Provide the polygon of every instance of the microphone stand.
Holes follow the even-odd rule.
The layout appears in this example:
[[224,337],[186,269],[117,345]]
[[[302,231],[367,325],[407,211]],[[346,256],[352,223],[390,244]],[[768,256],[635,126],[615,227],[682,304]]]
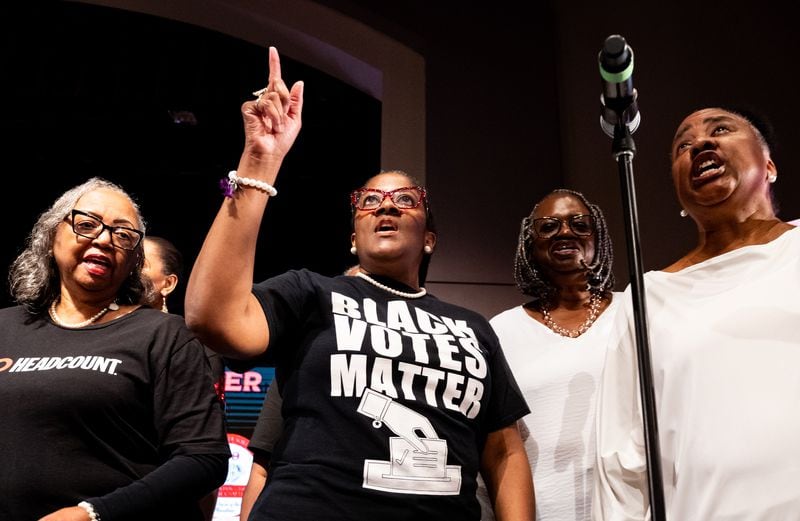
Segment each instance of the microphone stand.
[[631,133],[622,116],[624,110],[620,110],[615,127],[612,147],[613,157],[617,161],[622,191],[626,222],[627,249],[636,338],[638,367],[644,429],[644,435],[647,464],[651,521],[666,521],[660,451],[649,345],[647,330],[647,319],[644,292],[643,272],[639,246],[638,218],[635,197],[632,160],[636,151],[635,145]]

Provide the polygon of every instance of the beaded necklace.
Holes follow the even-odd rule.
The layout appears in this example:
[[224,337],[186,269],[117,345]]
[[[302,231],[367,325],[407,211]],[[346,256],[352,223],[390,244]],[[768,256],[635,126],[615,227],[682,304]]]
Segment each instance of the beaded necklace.
[[78,329],[90,325],[98,320],[106,313],[110,310],[118,310],[119,306],[114,302],[105,307],[96,314],[84,321],[78,323],[70,324],[63,322],[57,314],[56,309],[56,302],[55,300],[50,304],[49,313],[51,318],[59,326],[71,329]]
[[593,293],[590,298],[589,303],[588,318],[576,329],[567,329],[555,323],[548,309],[544,306],[541,307],[541,312],[544,320],[544,324],[557,334],[567,337],[575,338],[586,332],[593,324],[599,315],[599,312],[603,297],[598,293]]
[[426,295],[426,289],[422,288],[417,292],[413,293],[400,291],[385,285],[375,280],[363,272],[359,272],[355,275],[365,280],[377,287],[383,290],[400,297],[412,299],[420,298]]

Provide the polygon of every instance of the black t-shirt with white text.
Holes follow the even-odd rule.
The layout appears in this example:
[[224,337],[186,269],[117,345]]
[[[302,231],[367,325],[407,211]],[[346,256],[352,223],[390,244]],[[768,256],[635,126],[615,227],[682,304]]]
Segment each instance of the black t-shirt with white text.
[[[139,481],[174,456],[209,455],[230,456],[225,430],[224,412],[214,392],[212,378],[203,346],[186,327],[181,317],[143,307],[113,321],[77,329],[62,328],[45,317],[35,318],[18,306],[0,310],[0,416],[4,425],[0,429],[0,447],[4,458],[0,466],[0,519],[31,521],[63,507],[73,506],[88,498],[98,498]],[[115,505],[135,512],[138,519],[195,519],[199,514],[196,498],[208,491],[186,489],[184,498],[176,495],[162,505]]]
[[[378,519],[382,521],[432,519],[478,520],[481,512],[474,495],[481,453],[488,434],[511,424],[529,412],[501,350],[496,336],[484,317],[467,309],[441,301],[429,294],[417,299],[397,297],[357,277],[325,277],[306,270],[291,271],[253,286],[264,309],[270,329],[269,355],[275,360],[277,382],[283,397],[284,433],[272,454],[268,484],[254,506],[251,520],[305,520]],[[398,286],[396,282],[380,278],[384,284]]]

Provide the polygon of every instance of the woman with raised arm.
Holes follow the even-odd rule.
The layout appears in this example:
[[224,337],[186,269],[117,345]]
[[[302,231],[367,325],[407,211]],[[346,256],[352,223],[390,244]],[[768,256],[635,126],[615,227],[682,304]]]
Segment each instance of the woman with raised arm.
[[[184,265],[182,253],[172,242],[163,237],[151,235],[146,235],[142,242],[145,257],[141,273],[150,279],[154,289],[144,299],[142,303],[165,313],[169,313],[167,299],[171,293],[175,291],[183,276]],[[214,381],[214,387],[220,402],[220,405],[224,411],[224,388],[225,370],[224,363],[220,354],[210,349],[204,347]],[[201,505],[206,521],[212,521],[219,491],[215,490],[201,500]]]
[[355,276],[328,277],[301,269],[253,284],[254,261],[259,228],[282,161],[300,131],[304,84],[297,82],[289,90],[282,80],[277,50],[270,48],[270,82],[257,100],[243,103],[245,146],[237,171],[231,174],[228,195],[214,221],[191,274],[186,299],[187,320],[209,346],[236,357],[258,357],[268,349],[276,362],[276,381],[283,397],[284,434],[271,456],[268,481],[252,509],[250,520],[433,519],[479,520],[480,508],[475,496],[477,474],[481,468],[497,496],[499,519],[533,520],[533,493],[530,471],[515,420],[529,413],[487,320],[474,312],[436,299],[424,290],[424,271],[437,243],[427,190],[400,170],[378,173],[352,193],[352,253],[358,257],[359,269]]

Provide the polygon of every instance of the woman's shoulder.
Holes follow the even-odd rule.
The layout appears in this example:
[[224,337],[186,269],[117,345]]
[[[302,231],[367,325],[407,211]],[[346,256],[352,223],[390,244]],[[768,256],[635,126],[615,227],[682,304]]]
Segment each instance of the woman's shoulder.
[[[183,316],[170,313],[165,313],[159,310],[145,306],[140,306],[124,316],[118,319],[118,326],[122,329],[130,329],[132,334],[135,330],[145,334],[149,334],[163,337],[168,336],[184,342],[196,336],[188,327]],[[101,325],[114,326],[116,321],[112,321]]]
[[785,230],[781,237],[785,237],[786,240],[793,242],[800,243],[800,224],[787,223],[792,226]]
[[281,273],[270,276],[254,284],[254,288],[259,289],[271,288],[272,289],[284,287],[291,288],[295,288],[299,285],[313,286],[323,284],[327,284],[336,279],[305,268],[291,269]]
[[14,305],[7,307],[0,309],[0,316],[5,317],[23,315],[28,313],[23,306],[19,305]]
[[490,318],[490,323],[493,325],[499,323],[504,323],[510,321],[516,321],[522,315],[526,315],[522,304],[503,310],[498,313]]
[[28,325],[34,322],[36,322],[42,317],[31,313],[23,305],[15,305],[0,309],[0,322],[6,330],[17,325]]
[[177,314],[165,313],[160,310],[147,307],[140,307],[119,320],[118,328],[109,329],[108,333],[136,344],[148,346],[148,351],[158,359],[167,360],[179,353],[192,352],[196,358],[206,357],[205,347],[194,332],[188,328],[183,316]]

